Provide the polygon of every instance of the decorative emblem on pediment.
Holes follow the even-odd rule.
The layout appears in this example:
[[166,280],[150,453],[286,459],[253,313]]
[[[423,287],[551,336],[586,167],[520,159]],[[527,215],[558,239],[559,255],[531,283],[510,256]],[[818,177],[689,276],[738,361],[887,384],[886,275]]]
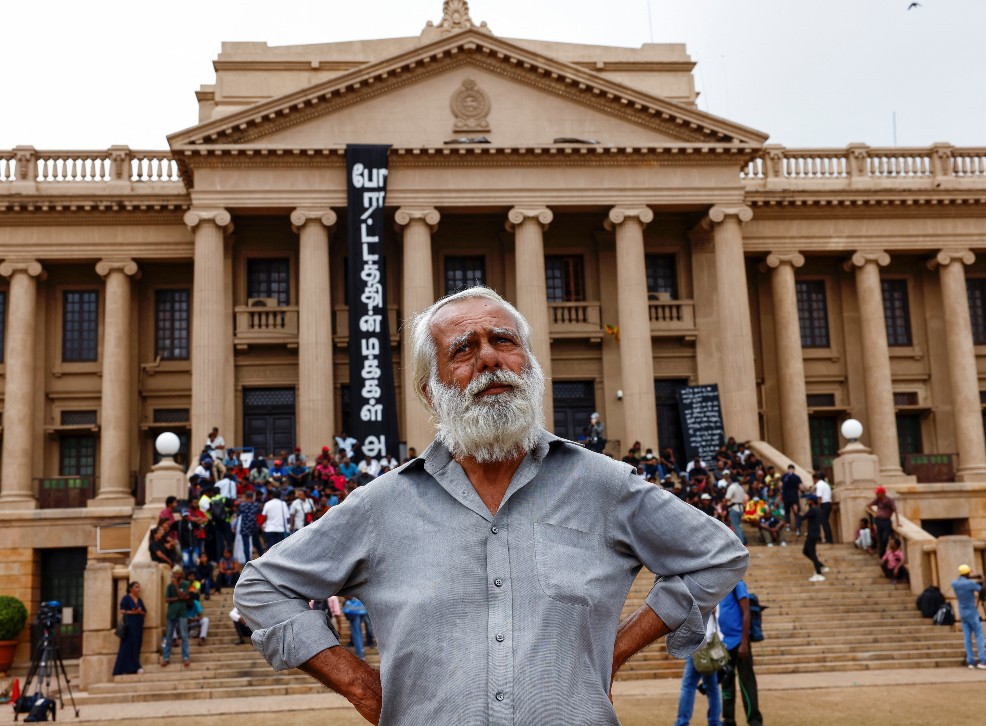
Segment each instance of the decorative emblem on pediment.
[[455,119],[453,128],[455,132],[464,131],[489,131],[490,127],[488,119],[491,103],[488,95],[471,79],[465,79],[458,90],[454,92],[450,100],[450,106]]
[[437,31],[442,36],[470,29],[477,29],[489,33],[489,29],[485,21],[478,24],[474,23],[471,19],[467,0],[445,0],[443,4],[443,16],[436,28],[430,20],[426,23],[425,33]]

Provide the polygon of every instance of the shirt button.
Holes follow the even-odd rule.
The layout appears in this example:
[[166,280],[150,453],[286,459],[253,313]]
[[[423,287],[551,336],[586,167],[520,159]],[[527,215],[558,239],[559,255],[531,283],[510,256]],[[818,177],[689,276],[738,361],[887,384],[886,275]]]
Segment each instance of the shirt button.
[[503,583],[502,579],[498,578],[494,580],[494,585],[497,587],[501,587]]
[[499,701],[503,701],[505,697],[504,693],[498,691],[495,695],[496,700]]
[[499,530],[498,529],[494,524],[491,528],[491,532],[494,534],[497,534]]
[[498,642],[502,642],[505,640],[505,636],[502,634],[499,634],[499,633],[495,635],[495,640]]

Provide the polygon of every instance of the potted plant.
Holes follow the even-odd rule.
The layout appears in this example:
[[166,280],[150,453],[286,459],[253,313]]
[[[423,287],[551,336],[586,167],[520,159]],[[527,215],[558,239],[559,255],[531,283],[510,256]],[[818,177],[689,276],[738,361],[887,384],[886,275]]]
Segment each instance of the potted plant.
[[0,673],[5,673],[9,671],[13,663],[15,651],[18,643],[18,638],[25,625],[28,614],[24,605],[19,599],[9,596],[0,596]]

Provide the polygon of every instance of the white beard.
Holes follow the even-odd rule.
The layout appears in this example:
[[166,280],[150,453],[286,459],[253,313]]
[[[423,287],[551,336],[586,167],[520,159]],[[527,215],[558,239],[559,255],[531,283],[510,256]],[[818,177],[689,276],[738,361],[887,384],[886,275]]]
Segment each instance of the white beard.
[[[525,454],[533,449],[538,440],[544,422],[543,403],[545,377],[538,363],[532,359],[520,376],[508,370],[491,371],[478,375],[464,390],[441,383],[433,369],[429,382],[429,389],[436,425],[436,437],[455,458],[471,457],[480,463],[506,461]],[[513,391],[485,396],[477,395],[495,382],[513,385]]]

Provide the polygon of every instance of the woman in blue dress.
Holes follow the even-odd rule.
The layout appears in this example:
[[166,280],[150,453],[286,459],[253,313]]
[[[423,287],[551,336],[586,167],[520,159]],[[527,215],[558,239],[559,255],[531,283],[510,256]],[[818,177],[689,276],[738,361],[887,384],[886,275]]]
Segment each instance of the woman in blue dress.
[[142,642],[144,621],[146,610],[143,601],[139,598],[141,586],[138,582],[134,581],[128,584],[127,594],[121,599],[120,606],[121,615],[126,626],[126,634],[121,640],[116,662],[113,671],[113,675],[140,674],[144,672],[140,664],[140,653]]

